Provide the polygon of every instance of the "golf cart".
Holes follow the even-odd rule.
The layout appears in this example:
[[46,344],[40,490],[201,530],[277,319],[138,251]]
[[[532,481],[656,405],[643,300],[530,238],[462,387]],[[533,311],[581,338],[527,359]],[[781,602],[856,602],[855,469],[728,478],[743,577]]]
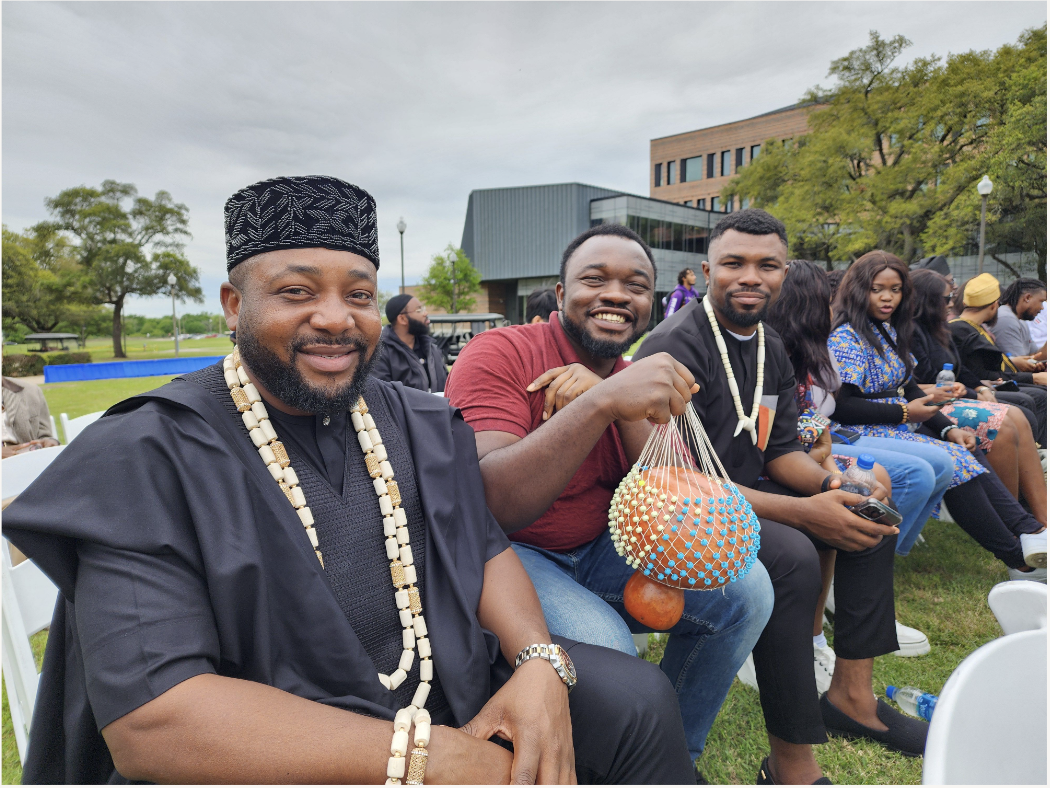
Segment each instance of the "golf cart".
[[451,365],[458,356],[460,351],[473,336],[491,328],[504,326],[509,324],[502,314],[494,313],[481,313],[467,314],[460,313],[456,314],[429,314],[431,333],[442,353],[446,364]]

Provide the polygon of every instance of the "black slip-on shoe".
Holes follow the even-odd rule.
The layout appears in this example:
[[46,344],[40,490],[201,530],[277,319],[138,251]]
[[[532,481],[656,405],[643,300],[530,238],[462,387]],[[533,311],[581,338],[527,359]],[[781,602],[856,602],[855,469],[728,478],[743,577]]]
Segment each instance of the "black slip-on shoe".
[[820,707],[825,728],[829,734],[847,738],[867,738],[909,757],[921,757],[924,752],[929,725],[926,721],[910,717],[898,711],[879,699],[877,701],[877,717],[889,729],[885,731],[874,730],[852,719],[832,704],[825,694],[820,699]]
[[708,785],[709,783],[704,776],[702,772],[698,766],[694,764],[694,773],[695,783],[698,785]]
[[[768,763],[768,756],[766,756],[761,763],[756,782],[757,785],[777,785],[772,776]],[[831,785],[833,784],[826,776],[822,776],[812,783],[814,785]]]

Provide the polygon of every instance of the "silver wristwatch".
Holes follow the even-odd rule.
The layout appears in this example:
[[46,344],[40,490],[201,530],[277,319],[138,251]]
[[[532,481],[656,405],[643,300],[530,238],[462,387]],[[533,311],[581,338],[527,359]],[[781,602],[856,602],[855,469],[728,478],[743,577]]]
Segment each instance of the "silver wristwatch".
[[549,662],[557,672],[561,680],[567,687],[570,693],[576,683],[577,676],[574,664],[566,651],[560,646],[556,644],[533,644],[523,649],[517,656],[515,662],[515,668],[520,667],[525,662],[533,658],[540,658]]

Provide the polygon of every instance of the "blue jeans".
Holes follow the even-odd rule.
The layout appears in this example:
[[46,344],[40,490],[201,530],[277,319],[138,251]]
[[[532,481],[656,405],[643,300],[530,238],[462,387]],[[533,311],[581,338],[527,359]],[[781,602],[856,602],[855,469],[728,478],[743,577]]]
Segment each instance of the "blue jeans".
[[[677,692],[690,754],[694,760],[701,755],[709,731],[736,674],[755,645],[773,610],[773,589],[764,567],[757,560],[747,576],[719,591],[685,591],[685,609],[681,621],[671,629],[661,666]],[[536,587],[551,634],[637,655],[631,634],[649,632],[623,609],[623,590],[634,571],[617,554],[608,533],[565,554],[518,543],[512,545]]]
[[853,444],[833,444],[831,453],[854,457],[864,453],[869,454],[886,469],[892,484],[892,496],[903,518],[897,542],[896,555],[907,555],[938,502],[950,485],[954,469],[951,455],[929,444],[876,437],[862,436]]

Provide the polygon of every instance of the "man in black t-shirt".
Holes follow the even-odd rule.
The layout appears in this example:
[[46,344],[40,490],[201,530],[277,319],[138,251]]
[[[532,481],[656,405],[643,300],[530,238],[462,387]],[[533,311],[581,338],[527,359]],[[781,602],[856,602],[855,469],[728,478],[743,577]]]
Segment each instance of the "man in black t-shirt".
[[[922,755],[928,724],[902,716],[871,693],[873,657],[897,650],[893,595],[893,558],[897,529],[864,520],[846,508],[866,499],[837,490],[840,482],[804,453],[798,439],[793,369],[778,333],[760,322],[779,292],[786,271],[787,241],[783,224],[767,213],[752,209],[729,214],[715,226],[703,270],[709,286],[707,298],[694,301],[655,328],[635,355],[635,360],[664,351],[686,366],[702,386],[691,400],[729,477],[740,486],[762,523],[760,557],[774,586],[774,611],[752,654],[772,753],[759,770],[759,783],[808,784],[823,779],[810,745],[826,741],[826,732],[870,738],[910,755]],[[811,632],[821,584],[817,551],[837,550],[835,643],[837,659],[831,687],[819,702],[812,663]],[[888,492],[880,486],[872,495],[884,499]],[[729,383],[732,374],[739,394],[736,399]],[[760,381],[759,358],[764,359]]]

